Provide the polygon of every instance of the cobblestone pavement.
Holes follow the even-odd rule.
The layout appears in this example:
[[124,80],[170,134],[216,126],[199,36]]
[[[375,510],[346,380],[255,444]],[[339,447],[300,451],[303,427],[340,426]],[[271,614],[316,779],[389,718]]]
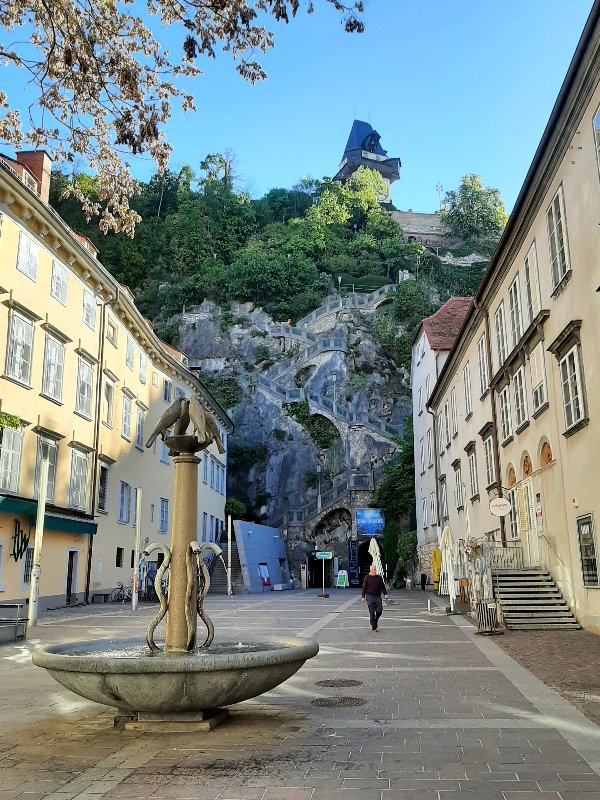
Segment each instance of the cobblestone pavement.
[[537,677],[572,703],[593,722],[600,725],[600,636],[586,631],[550,631],[507,631],[503,637],[498,637],[496,643],[506,652]]
[[[463,619],[427,611],[426,597],[416,592],[397,593],[383,614],[381,630],[373,634],[357,592],[338,590],[326,601],[316,599],[314,592],[290,592],[235,598],[235,612],[228,597],[208,598],[207,607],[222,640],[263,633],[302,634],[318,639],[322,651],[294,677],[268,694],[233,707],[230,721],[209,734],[147,734],[113,728],[113,711],[75,697],[30,663],[30,651],[40,642],[140,635],[156,607],[141,608],[135,615],[126,608],[94,607],[44,615],[25,645],[0,647],[0,800],[117,800],[121,798],[164,800],[426,800],[577,800],[600,800],[600,729],[496,646],[493,641],[476,636],[474,627]],[[312,701],[336,696],[365,701],[362,705],[315,706]],[[357,686],[328,688],[317,683],[334,677],[362,682]]]

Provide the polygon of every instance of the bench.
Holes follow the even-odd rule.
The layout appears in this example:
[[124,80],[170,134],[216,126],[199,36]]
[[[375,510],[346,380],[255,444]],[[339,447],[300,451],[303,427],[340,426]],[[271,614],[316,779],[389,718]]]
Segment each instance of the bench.
[[96,604],[97,603],[108,603],[112,592],[95,592],[92,596],[92,603]]
[[[25,603],[0,603],[0,641],[16,641],[20,638],[25,639],[28,619],[24,611]],[[12,638],[6,640],[2,634],[5,628],[11,629]]]

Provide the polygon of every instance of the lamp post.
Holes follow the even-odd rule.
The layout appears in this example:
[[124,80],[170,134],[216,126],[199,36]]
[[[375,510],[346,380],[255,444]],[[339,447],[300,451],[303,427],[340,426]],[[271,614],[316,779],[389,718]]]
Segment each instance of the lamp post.
[[318,478],[318,489],[317,510],[320,511],[321,509],[321,466],[319,463],[316,467],[316,470]]

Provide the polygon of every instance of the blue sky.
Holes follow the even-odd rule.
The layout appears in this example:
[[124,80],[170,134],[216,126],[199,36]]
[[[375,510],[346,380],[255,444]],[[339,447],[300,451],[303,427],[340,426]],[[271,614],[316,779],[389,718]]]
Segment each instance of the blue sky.
[[[500,188],[509,211],[515,200],[550,113],[592,5],[588,0],[366,0],[365,34],[345,34],[337,14],[316,0],[317,11],[312,17],[303,13],[288,26],[275,24],[276,46],[263,60],[269,79],[253,86],[240,79],[228,54],[220,54],[194,83],[197,114],[175,113],[166,133],[174,148],[172,167],[187,163],[196,169],[205,153],[234,150],[242,185],[255,197],[276,186],[289,187],[306,174],[319,177],[336,173],[354,116],[371,122],[380,134],[383,147],[402,160],[401,180],[393,186],[392,196],[397,208],[431,212],[438,207],[437,183],[447,190],[457,188],[462,174],[479,173],[486,185]],[[150,164],[142,159],[133,169],[141,178],[150,175]]]

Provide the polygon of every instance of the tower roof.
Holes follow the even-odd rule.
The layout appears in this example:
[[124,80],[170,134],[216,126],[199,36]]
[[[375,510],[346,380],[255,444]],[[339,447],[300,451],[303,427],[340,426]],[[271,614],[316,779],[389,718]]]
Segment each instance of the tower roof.
[[373,129],[369,122],[354,119],[353,123],[347,144],[344,151],[344,156],[350,151],[360,149],[375,153],[382,156],[386,156],[387,152],[380,146],[380,136],[377,131]]
[[422,327],[426,334],[431,348],[435,350],[450,350],[454,344],[473,302],[471,297],[457,297],[453,296],[431,316],[423,320]]

